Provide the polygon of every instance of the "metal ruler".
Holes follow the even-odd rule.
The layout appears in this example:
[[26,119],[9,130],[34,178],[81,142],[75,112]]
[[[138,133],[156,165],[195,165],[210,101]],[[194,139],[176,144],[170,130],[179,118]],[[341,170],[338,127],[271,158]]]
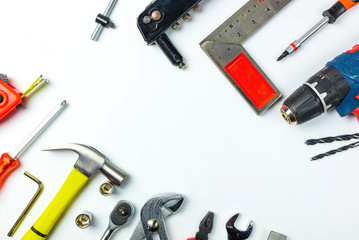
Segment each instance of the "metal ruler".
[[277,13],[288,4],[292,0],[250,0],[241,8],[200,43],[202,49],[238,91],[242,95],[257,114],[261,114],[279,99],[282,95],[279,91],[251,57],[241,44],[253,34]]

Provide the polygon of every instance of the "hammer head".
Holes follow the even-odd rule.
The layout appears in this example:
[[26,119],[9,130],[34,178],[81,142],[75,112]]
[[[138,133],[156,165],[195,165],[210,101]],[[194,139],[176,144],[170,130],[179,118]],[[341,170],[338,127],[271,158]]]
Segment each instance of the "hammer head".
[[94,175],[99,171],[103,173],[108,179],[116,185],[120,186],[126,177],[126,173],[110,162],[108,158],[100,152],[94,148],[90,146],[80,144],[70,143],[71,144],[66,144],[56,147],[45,149],[42,151],[65,150],[70,150],[76,152],[79,156],[79,157],[74,166],[78,170],[85,175],[90,178]]

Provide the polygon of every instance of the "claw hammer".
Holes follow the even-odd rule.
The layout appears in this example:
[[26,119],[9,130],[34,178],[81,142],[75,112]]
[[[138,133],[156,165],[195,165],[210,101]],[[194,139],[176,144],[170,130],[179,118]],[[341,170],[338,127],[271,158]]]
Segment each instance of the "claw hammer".
[[73,169],[55,197],[46,209],[27,233],[23,236],[22,240],[41,240],[46,239],[51,230],[66,208],[86,184],[90,178],[100,171],[116,186],[120,186],[126,177],[126,174],[120,169],[110,162],[108,158],[92,147],[80,144],[66,144],[58,147],[46,149],[43,151],[62,150],[69,150],[73,151],[79,155],[79,157],[75,164]]

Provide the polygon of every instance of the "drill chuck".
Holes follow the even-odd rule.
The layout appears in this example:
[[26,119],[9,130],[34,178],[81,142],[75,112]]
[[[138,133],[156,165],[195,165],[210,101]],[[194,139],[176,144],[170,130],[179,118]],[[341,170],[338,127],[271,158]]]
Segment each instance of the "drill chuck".
[[288,99],[286,99],[281,109],[281,113],[284,119],[290,124],[302,124],[320,115],[330,109],[338,107],[349,92],[350,88],[346,80],[340,72],[335,68],[329,65],[327,65],[295,91]]

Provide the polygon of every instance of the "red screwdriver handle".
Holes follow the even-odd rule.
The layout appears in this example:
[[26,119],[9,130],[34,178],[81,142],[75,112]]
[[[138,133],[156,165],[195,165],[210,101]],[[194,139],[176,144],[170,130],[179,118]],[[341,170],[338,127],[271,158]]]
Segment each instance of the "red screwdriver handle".
[[189,238],[186,240],[196,240],[196,238],[195,238],[191,237],[193,238]]
[[11,172],[17,168],[20,164],[19,160],[15,159],[14,159],[7,153],[3,153],[0,159],[0,187],[1,187],[5,180],[10,174]]

